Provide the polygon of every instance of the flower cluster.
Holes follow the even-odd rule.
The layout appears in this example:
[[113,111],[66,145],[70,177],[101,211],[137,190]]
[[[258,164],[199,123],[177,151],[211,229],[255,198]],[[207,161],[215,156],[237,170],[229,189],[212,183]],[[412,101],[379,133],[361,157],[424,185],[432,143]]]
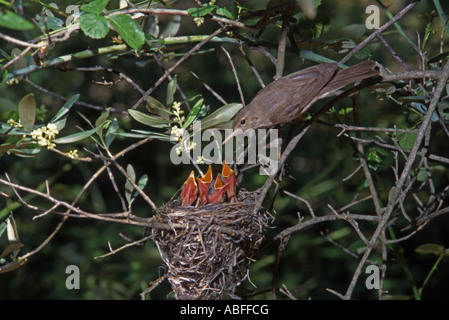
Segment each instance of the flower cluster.
[[173,102],[173,107],[172,105],[173,111],[173,113],[175,117],[174,121],[181,125],[185,119],[185,117],[184,116],[180,116],[185,112],[182,110],[181,109],[181,103],[179,102]]
[[[182,151],[184,150],[188,152],[189,152],[195,148],[196,144],[195,142],[188,140],[190,139],[186,139],[183,141],[181,140],[180,146],[176,147],[176,151],[178,155],[181,155]],[[187,142],[190,141],[190,143]]]
[[181,102],[173,102],[172,109],[173,109],[172,114],[173,112],[174,117],[173,121],[179,125],[173,125],[171,129],[171,135],[174,136],[179,143],[179,146],[175,149],[179,156],[182,152],[184,150],[188,152],[196,147],[196,143],[190,140],[187,134],[187,138],[183,137],[186,130],[182,127],[185,117],[181,115],[185,112],[181,108]]
[[197,17],[195,18],[194,19],[195,24],[196,22],[197,27],[200,27],[204,22],[204,18],[202,17]]
[[66,154],[69,158],[73,159],[77,159],[79,157],[78,152],[78,150],[76,149],[72,150],[71,150],[67,153]]
[[50,150],[54,149],[55,145],[52,141],[56,136],[59,132],[56,125],[52,123],[51,123],[46,126],[41,127],[31,132],[31,137],[37,141],[39,145],[39,146],[46,147]]
[[20,118],[19,121],[15,121],[15,120],[11,118],[11,119],[8,120],[7,123],[9,125],[16,128],[23,128],[23,126],[20,121]]

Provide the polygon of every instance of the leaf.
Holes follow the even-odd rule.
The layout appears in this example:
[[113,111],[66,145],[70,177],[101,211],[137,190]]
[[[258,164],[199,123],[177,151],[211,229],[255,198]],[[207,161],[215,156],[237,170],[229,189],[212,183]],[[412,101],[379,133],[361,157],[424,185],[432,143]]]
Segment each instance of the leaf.
[[105,17],[92,13],[86,13],[81,15],[79,19],[80,26],[85,35],[90,37],[94,39],[99,39],[103,38],[108,34],[109,30],[108,22]]
[[[442,165],[429,165],[429,172],[432,179],[436,179],[440,177],[446,172],[446,168]],[[418,173],[417,178],[418,181],[423,182],[427,180],[428,179],[427,172],[425,168],[421,168]]]
[[12,214],[7,218],[7,230],[8,240],[11,244],[20,243],[20,241],[18,233],[17,226],[13,217]]
[[444,254],[444,246],[435,244],[425,244],[418,246],[415,250],[415,252],[421,255],[429,254],[433,254],[439,256],[443,254]]
[[185,121],[182,126],[182,128],[186,128],[196,119],[203,104],[204,99],[202,98],[198,100],[192,108],[187,117]]
[[0,259],[5,257],[9,254],[14,252],[14,251],[18,250],[25,245],[22,243],[12,243],[14,244],[10,244],[2,253],[1,252]]
[[67,101],[61,108],[53,118],[50,122],[55,124],[57,126],[58,130],[62,130],[65,126],[66,120],[69,112],[74,103],[77,101],[80,95],[76,94],[69,99]]
[[152,117],[139,111],[130,109],[128,111],[132,118],[139,122],[148,126],[156,127],[159,128],[163,128],[167,126],[171,123],[169,120],[162,119],[160,118]]
[[54,143],[59,144],[68,144],[80,141],[94,134],[98,131],[98,128],[94,128],[92,129],[76,133],[63,137],[56,139],[53,140]]
[[3,27],[10,29],[17,30],[27,30],[32,29],[36,26],[30,22],[13,12],[8,10],[4,11],[0,11],[0,26]]
[[166,120],[168,121],[170,117],[173,113],[169,111],[166,106],[164,106],[161,102],[154,98],[150,96],[146,99],[146,107],[149,112],[160,116]]
[[29,260],[26,259],[22,259],[24,260],[17,260],[17,262],[16,263],[12,265],[7,268],[3,269],[0,270],[0,273],[4,273],[12,271],[16,269],[17,269],[22,266]]
[[106,109],[97,119],[95,123],[95,125],[98,129],[97,131],[97,135],[102,139],[103,130],[105,126],[105,123],[110,114],[110,109]]
[[34,94],[30,93],[25,96],[20,102],[18,108],[19,117],[21,122],[23,126],[26,131],[32,131],[35,122],[36,110],[36,102],[34,98]]
[[216,13],[219,15],[224,16],[230,19],[235,19],[234,15],[228,10],[225,8],[217,8]]
[[[132,185],[128,179],[127,178],[125,185],[125,196],[127,200],[127,201],[130,205],[132,201],[132,193],[134,189]],[[127,173],[130,179],[131,179],[134,183],[136,178],[134,168],[129,164],[128,163],[127,169]]]
[[399,141],[399,145],[404,149],[406,150],[410,150],[412,149],[414,144],[417,137],[416,134],[409,133],[405,133],[404,135],[400,137]]
[[134,49],[137,50],[141,48],[145,41],[145,35],[140,25],[127,15],[120,14],[109,17],[109,20],[114,28],[128,45]]
[[209,128],[214,127],[220,124],[230,121],[235,115],[243,106],[241,103],[232,103],[223,106],[208,116],[201,120],[201,126],[202,130]]
[[177,84],[177,80],[176,76],[172,78],[172,79],[168,84],[167,89],[166,104],[167,106],[171,106],[173,103],[174,99],[174,95],[176,91]]
[[446,101],[441,101],[438,105],[438,111],[442,119],[447,121],[448,119],[449,121],[449,103]]
[[132,130],[131,134],[130,132],[115,133],[114,135],[123,137],[132,138],[140,138],[138,139],[145,138],[150,138],[159,140],[164,141],[171,141],[170,139],[170,135],[160,133],[156,132],[152,132],[143,130]]
[[211,5],[207,4],[202,7],[196,8],[190,8],[188,9],[188,13],[190,16],[197,17],[201,17],[206,15],[213,11],[214,9],[219,8],[215,5]]
[[139,189],[143,190],[146,185],[148,181],[148,177],[145,173],[139,180],[137,184],[137,185],[139,188]]
[[98,15],[99,14],[104,10],[107,5],[109,1],[110,0],[95,0],[91,2],[83,5],[79,8],[83,11],[91,13]]
[[116,134],[119,130],[119,127],[118,122],[116,118],[113,118],[111,122],[105,135],[105,143],[108,148],[109,148],[111,144],[114,140],[116,138]]

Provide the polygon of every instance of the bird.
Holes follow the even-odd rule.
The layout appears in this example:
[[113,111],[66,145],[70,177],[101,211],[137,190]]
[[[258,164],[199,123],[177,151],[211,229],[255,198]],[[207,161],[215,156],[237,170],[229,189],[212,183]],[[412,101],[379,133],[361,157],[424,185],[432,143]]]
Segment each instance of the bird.
[[337,63],[326,63],[313,66],[293,73],[272,82],[259,91],[250,103],[239,112],[235,117],[232,125],[233,133],[225,139],[224,144],[240,132],[244,132],[250,129],[254,129],[269,128],[295,120],[301,119],[315,101],[319,99],[335,95],[337,90],[351,83],[373,77],[379,75],[379,67],[375,61],[366,61],[345,69],[340,69]]
[[224,197],[227,191],[227,187],[230,183],[224,184],[223,184],[220,173],[218,173],[216,178],[213,183],[208,190],[207,199],[210,204],[223,203],[224,201]]
[[232,203],[237,202],[236,195],[236,176],[234,170],[231,169],[224,160],[223,163],[222,169],[221,176],[223,180],[223,185],[227,186],[226,187],[226,195],[229,202]]
[[212,175],[212,169],[210,164],[207,171],[202,178],[196,178],[198,184],[199,194],[197,205],[202,206],[206,204],[208,200],[207,197],[209,188],[213,180]]
[[184,207],[190,206],[194,203],[197,198],[197,182],[196,184],[195,178],[194,171],[192,170],[187,180],[184,182],[182,191],[181,192],[181,205]]

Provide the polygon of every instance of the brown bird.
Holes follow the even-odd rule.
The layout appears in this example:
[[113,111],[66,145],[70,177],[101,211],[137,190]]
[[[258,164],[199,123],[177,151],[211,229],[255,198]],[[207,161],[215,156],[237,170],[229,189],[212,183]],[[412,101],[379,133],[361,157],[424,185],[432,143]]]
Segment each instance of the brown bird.
[[236,115],[232,127],[234,131],[232,135],[227,137],[224,143],[240,132],[252,129],[267,128],[301,118],[316,100],[330,96],[335,95],[335,91],[351,83],[373,77],[379,74],[379,68],[375,61],[367,61],[345,69],[339,69],[337,63],[327,63],[314,66],[301,70],[274,81],[258,92],[254,99]]

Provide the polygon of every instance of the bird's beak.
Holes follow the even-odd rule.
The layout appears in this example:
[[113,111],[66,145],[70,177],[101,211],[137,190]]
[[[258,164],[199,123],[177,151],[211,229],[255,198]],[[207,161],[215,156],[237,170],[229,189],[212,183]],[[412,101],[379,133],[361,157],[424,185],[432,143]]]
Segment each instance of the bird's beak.
[[223,145],[232,139],[233,137],[243,133],[243,130],[241,129],[234,129],[232,133],[228,136],[227,136],[223,142]]

